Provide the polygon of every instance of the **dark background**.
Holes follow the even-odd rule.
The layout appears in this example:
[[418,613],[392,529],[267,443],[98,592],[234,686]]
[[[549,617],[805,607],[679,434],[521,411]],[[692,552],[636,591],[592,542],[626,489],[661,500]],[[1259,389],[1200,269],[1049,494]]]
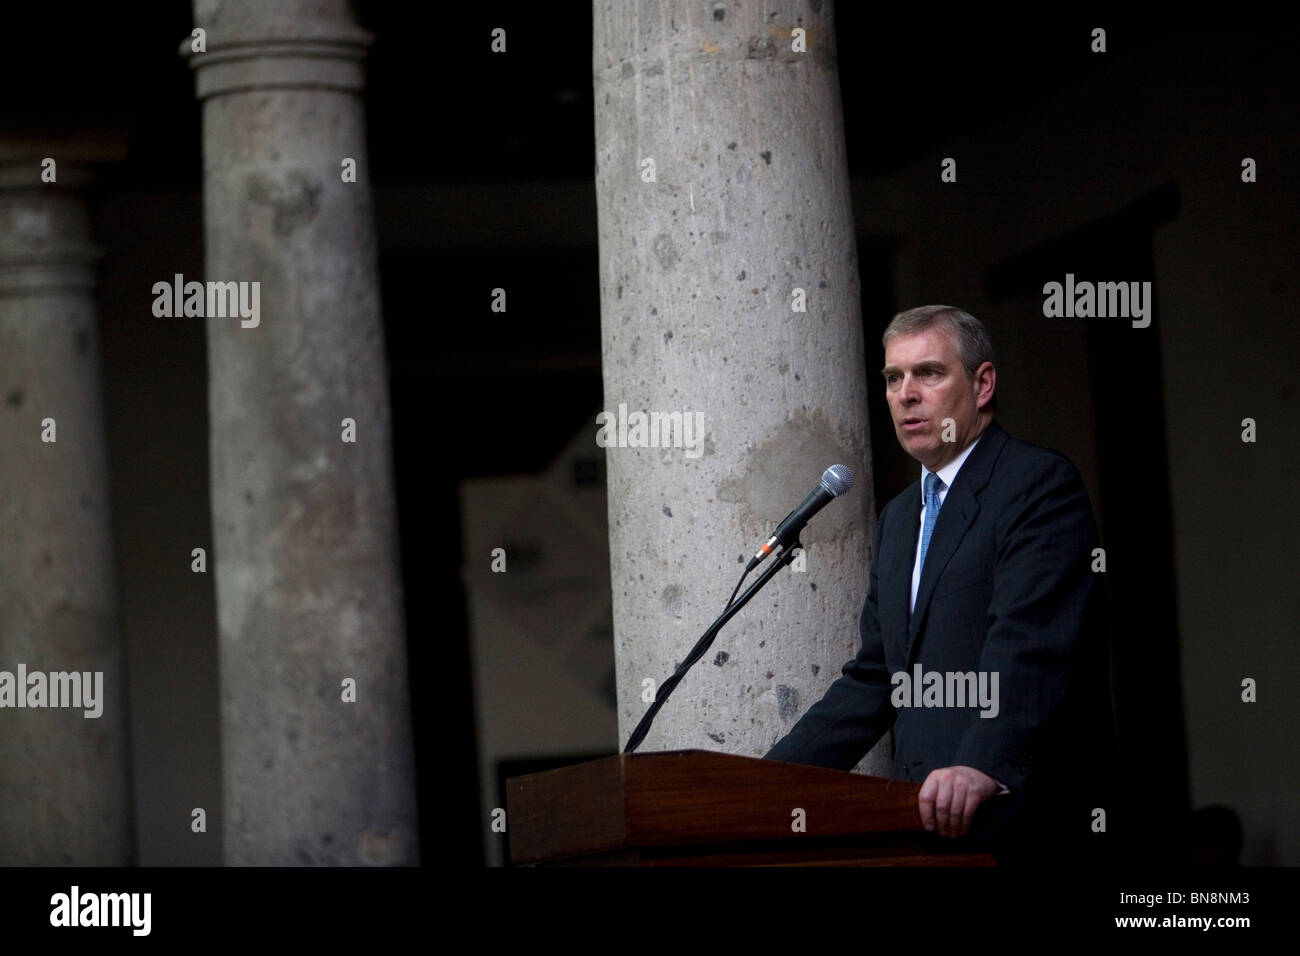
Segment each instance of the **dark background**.
[[[439,821],[481,818],[459,516],[463,480],[541,471],[602,402],[589,5],[474,4],[448,11],[437,4],[358,3],[359,22],[375,34],[365,95],[390,370],[424,860],[473,864],[484,861],[481,831]],[[126,138],[125,161],[102,169],[91,195],[100,247],[102,341],[123,630],[132,684],[132,726],[140,863],[219,862],[219,828],[185,841],[154,830],[148,821],[179,806],[220,806],[213,579],[188,573],[188,548],[209,541],[204,324],[152,318],[150,287],[161,278],[202,273],[200,108],[179,46],[193,25],[188,5],[58,5],[13,14],[0,37],[0,69],[7,92],[0,119],[8,129],[106,130]],[[1086,377],[1091,443],[1073,450],[1068,398],[1054,421],[1005,415],[1011,432],[1059,447],[1081,462],[1108,551],[1129,556],[1108,577],[1113,617],[1143,637],[1117,647],[1116,683],[1128,774],[1152,808],[1151,849],[1172,854],[1188,851],[1181,812],[1190,809],[1167,421],[1179,415],[1163,380],[1159,338],[1100,323],[1088,328],[1078,373]],[[918,15],[882,19],[875,5],[840,3],[835,16],[849,169],[856,184],[896,176],[951,142],[1017,123],[1108,70],[1207,31],[1200,23],[1107,16],[1109,53],[1088,52],[1089,20],[1046,14],[1003,22]],[[1049,275],[1103,275],[1156,281],[1156,324],[1163,320],[1152,236],[1185,210],[1186,185],[1173,178],[1095,222],[1064,224],[1054,240],[1026,248],[1014,259],[982,262],[983,299],[1019,309]],[[914,220],[886,230],[858,228],[877,508],[915,478],[915,465],[894,442],[878,380],[879,334],[894,312],[921,303],[898,300],[897,256],[919,235],[945,224]],[[1228,156],[1261,155],[1261,170],[1288,177],[1276,142],[1294,142],[1295,118],[1226,94],[1223,109],[1255,118],[1249,146],[1226,130],[1205,149]],[[1222,39],[1275,64],[1283,101],[1297,102],[1290,36],[1263,24]],[[1251,326],[1264,349],[1296,352],[1294,327],[1275,316],[1273,326]],[[1203,384],[1227,400],[1251,384],[1248,368]],[[1252,242],[1236,233],[1201,255],[1249,258]],[[1018,170],[982,170],[1014,205]],[[492,56],[486,39],[495,25],[509,28],[509,55]],[[510,313],[491,314],[486,289],[510,287]],[[1295,587],[1287,550],[1272,555],[1280,587]],[[1262,791],[1279,785],[1268,773],[1242,766]],[[548,413],[510,425],[542,396]],[[1156,145],[1167,132],[1156,125],[1147,132]],[[932,301],[962,290],[935,288]],[[979,168],[966,153],[963,176]],[[989,234],[1014,227],[990,220]]]

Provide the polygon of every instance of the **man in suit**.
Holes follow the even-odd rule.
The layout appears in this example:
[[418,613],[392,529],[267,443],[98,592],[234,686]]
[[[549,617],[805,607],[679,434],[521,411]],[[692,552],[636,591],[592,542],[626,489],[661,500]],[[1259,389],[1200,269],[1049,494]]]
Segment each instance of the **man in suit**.
[[1092,567],[1098,540],[1089,500],[1076,468],[1061,454],[1014,439],[993,420],[996,372],[991,341],[979,320],[951,306],[926,306],[898,314],[884,332],[886,396],[899,443],[922,465],[920,479],[887,504],[879,517],[866,601],[860,619],[861,650],[823,696],[765,756],[769,759],[850,770],[883,734],[892,730],[895,778],[922,782],[918,807],[925,828],[973,849],[993,850],[1006,863],[1048,854],[1088,860],[1105,840],[1095,810],[1109,810],[1113,732],[1103,590]]

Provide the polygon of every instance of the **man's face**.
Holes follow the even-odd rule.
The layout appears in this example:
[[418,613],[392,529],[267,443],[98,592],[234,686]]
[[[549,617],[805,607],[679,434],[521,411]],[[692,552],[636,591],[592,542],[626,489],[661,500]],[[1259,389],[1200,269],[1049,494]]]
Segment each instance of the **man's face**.
[[[883,371],[887,399],[898,439],[906,452],[933,471],[948,463],[980,433],[992,417],[990,412],[979,413],[979,398],[986,400],[992,396],[995,372],[991,363],[984,363],[972,378],[968,378],[960,360],[953,335],[942,327],[933,326],[927,330],[907,336],[894,336],[888,341]],[[945,419],[951,419],[950,427],[945,427]]]

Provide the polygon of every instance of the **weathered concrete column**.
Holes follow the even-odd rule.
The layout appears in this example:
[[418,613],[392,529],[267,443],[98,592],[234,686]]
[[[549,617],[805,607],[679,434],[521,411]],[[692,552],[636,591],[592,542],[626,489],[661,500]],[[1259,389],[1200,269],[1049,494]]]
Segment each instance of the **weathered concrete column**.
[[89,181],[86,171],[74,167],[65,151],[52,149],[54,165],[42,167],[42,151],[20,157],[21,150],[0,143],[0,457],[0,672],[0,736],[0,865],[124,865],[132,859],[124,684],[118,624],[97,317],[94,295],[96,251],[91,243],[88,210],[77,190]]
[[[410,864],[418,861],[413,755],[392,475],[390,421],[362,100],[362,60],[371,37],[352,23],[345,0],[195,0],[195,21],[207,48],[192,57],[203,107],[206,281],[260,283],[260,316],[208,317],[214,546],[219,623],[225,804],[224,847],[227,864]],[[355,702],[347,702],[346,681],[355,682]]]
[[[784,571],[727,628],[662,711],[641,750],[695,747],[760,756],[817,699],[855,652],[873,530],[864,366],[856,254],[829,3],[699,4],[683,0],[650,5],[596,0],[594,23],[594,73],[605,408],[617,416],[626,404],[628,447],[607,448],[620,747],[644,712],[643,681],[665,679],[720,610],[753,551],[835,462],[849,465],[858,479],[849,496],[831,503],[805,531],[806,571]],[[633,412],[703,414],[705,439],[698,448],[638,447]],[[887,740],[863,769],[887,774]]]

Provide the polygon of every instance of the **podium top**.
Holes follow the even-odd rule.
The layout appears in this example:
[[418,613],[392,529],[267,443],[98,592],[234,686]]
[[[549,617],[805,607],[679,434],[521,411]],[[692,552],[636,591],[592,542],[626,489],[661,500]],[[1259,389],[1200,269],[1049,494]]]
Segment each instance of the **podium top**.
[[612,756],[564,768],[507,780],[508,817],[512,860],[520,865],[636,848],[779,841],[874,834],[923,832],[917,803],[921,784],[701,750],[686,750]]

